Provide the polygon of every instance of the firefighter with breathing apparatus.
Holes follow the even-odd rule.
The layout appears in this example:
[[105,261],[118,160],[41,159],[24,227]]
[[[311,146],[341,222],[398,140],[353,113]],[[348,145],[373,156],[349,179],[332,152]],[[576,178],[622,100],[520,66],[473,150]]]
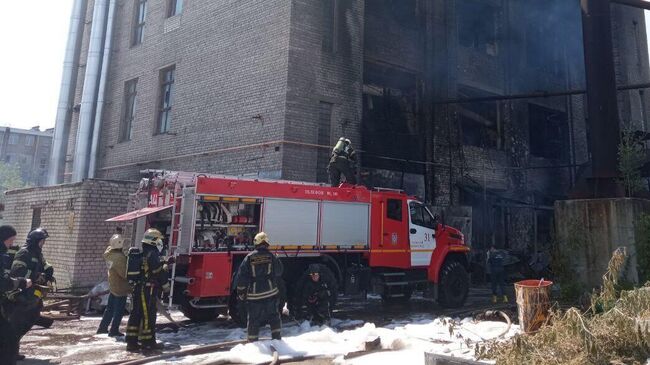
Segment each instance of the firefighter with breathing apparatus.
[[8,295],[10,303],[8,313],[9,320],[20,339],[36,324],[45,327],[49,327],[54,323],[52,319],[41,317],[40,312],[43,306],[42,298],[50,285],[56,281],[53,276],[54,268],[48,264],[43,255],[42,249],[49,235],[45,229],[38,228],[31,231],[28,235],[25,243],[16,254],[11,266],[10,277],[30,279],[35,285],[20,291],[14,291]]
[[280,262],[273,253],[269,251],[268,237],[264,232],[260,232],[254,237],[255,250],[246,256],[239,267],[237,275],[237,294],[240,301],[246,301],[248,313],[247,334],[248,342],[254,342],[258,340],[260,327],[269,324],[271,328],[272,338],[277,340],[281,339],[281,320],[279,310],[279,282],[282,276],[282,267]]
[[155,330],[157,311],[157,299],[161,291],[168,292],[170,288],[167,265],[162,260],[161,256],[164,246],[162,233],[153,227],[146,231],[142,240],[142,250],[135,248],[130,248],[127,260],[127,278],[134,287],[132,300],[133,304],[133,309],[128,320],[126,335],[127,351],[135,352],[140,350],[149,351],[162,349],[164,345],[156,343]]
[[341,174],[345,176],[347,183],[352,184],[356,184],[356,174],[354,165],[356,161],[356,153],[352,147],[349,139],[341,137],[333,149],[331,157],[327,168],[331,185],[335,187],[340,186]]

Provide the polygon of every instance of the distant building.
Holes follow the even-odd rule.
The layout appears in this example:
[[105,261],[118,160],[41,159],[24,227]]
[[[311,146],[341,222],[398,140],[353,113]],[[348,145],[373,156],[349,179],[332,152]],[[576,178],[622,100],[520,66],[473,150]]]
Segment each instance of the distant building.
[[41,186],[46,184],[54,129],[52,128],[43,131],[37,126],[28,130],[8,127],[0,127],[0,161],[19,166],[22,179],[27,184],[33,186]]

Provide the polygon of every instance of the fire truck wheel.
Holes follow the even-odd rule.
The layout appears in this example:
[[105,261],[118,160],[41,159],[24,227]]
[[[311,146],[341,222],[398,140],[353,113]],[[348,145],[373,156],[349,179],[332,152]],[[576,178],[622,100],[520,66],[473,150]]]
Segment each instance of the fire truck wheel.
[[188,304],[181,305],[181,310],[183,314],[193,322],[204,322],[212,320],[216,318],[219,313],[218,308],[195,308]]
[[460,307],[465,303],[469,289],[469,276],[462,264],[456,261],[449,261],[445,263],[440,272],[440,280],[438,290],[438,301],[441,306],[449,308],[455,308]]
[[[289,303],[289,310],[291,314],[297,318],[301,319],[302,309],[304,303],[301,303],[303,296],[303,289],[307,280],[311,280],[309,274],[306,270],[297,282],[295,288],[292,300]],[[328,286],[330,293],[330,311],[332,311],[336,303],[338,296],[338,285],[336,277],[328,267],[322,264],[319,264],[320,268],[320,277]]]

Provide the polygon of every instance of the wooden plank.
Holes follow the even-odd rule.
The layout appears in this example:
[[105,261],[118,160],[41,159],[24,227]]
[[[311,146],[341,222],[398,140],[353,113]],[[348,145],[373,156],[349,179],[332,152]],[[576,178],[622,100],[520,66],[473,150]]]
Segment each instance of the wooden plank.
[[471,360],[463,359],[455,357],[448,356],[425,352],[425,365],[469,365],[484,364],[484,363]]

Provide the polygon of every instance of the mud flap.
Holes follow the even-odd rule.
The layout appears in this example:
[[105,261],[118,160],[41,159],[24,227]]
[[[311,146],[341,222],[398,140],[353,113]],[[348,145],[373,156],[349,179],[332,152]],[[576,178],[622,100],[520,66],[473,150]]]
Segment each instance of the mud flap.
[[425,298],[436,300],[438,299],[438,285],[435,283],[429,282],[423,292],[424,299]]

